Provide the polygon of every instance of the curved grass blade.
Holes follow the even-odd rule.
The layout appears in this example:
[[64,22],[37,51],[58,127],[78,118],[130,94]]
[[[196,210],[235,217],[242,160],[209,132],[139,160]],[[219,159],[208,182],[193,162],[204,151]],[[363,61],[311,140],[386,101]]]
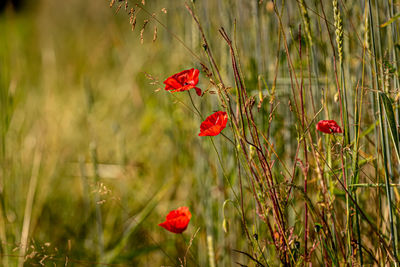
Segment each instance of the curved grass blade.
[[395,15],[386,22],[380,25],[381,28],[385,27],[391,24],[396,20],[400,18],[400,13],[399,13]]
[[390,99],[385,93],[379,91],[379,95],[384,107],[386,116],[386,119],[389,125],[389,127],[392,139],[395,149],[398,161],[400,162],[399,141],[399,137],[396,124],[395,117],[392,105],[392,101]]

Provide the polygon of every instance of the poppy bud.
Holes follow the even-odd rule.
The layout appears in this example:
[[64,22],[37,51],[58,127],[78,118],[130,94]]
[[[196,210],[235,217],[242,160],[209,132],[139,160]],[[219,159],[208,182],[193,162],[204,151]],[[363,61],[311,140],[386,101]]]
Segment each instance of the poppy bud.
[[222,226],[225,233],[228,233],[229,229],[229,223],[224,217],[223,221]]

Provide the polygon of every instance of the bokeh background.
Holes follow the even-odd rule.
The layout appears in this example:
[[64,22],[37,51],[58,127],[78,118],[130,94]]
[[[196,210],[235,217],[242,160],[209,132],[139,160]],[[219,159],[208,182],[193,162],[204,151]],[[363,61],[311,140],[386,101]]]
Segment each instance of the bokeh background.
[[[223,186],[216,155],[209,144],[197,136],[200,120],[180,102],[189,103],[187,94],[172,95],[159,89],[162,85],[146,78],[146,72],[160,81],[185,68],[200,67],[189,53],[161,27],[151,21],[145,28],[142,45],[140,30],[148,16],[143,12],[137,17],[137,29],[132,32],[128,14],[123,8],[116,14],[116,7],[110,9],[108,1],[42,1],[24,1],[17,9],[9,2],[1,8],[0,23],[1,152],[1,266],[20,266],[25,259],[25,265],[90,266],[102,263],[113,263],[119,266],[137,266],[178,265],[185,252],[191,237],[200,229],[193,243],[188,260],[196,258],[196,263],[202,266],[207,264],[207,234],[214,237],[208,241],[227,245],[222,228],[222,207],[227,191]],[[145,6],[191,47],[191,33],[193,25],[182,1],[153,1]],[[194,216],[184,236],[171,234],[158,226],[164,219],[167,212],[180,206],[189,206]],[[217,101],[210,95],[205,97],[202,105],[209,110],[218,109]],[[216,252],[218,257],[227,253],[226,260],[231,257],[229,251],[224,251],[225,245],[218,245]],[[208,87],[207,79],[202,75],[199,86],[204,89]],[[229,150],[226,144],[215,139],[219,148]],[[155,26],[157,26],[157,40],[153,42]],[[226,167],[228,172],[234,163],[228,161]],[[196,52],[202,51],[199,43]],[[241,239],[241,229],[237,238]]]

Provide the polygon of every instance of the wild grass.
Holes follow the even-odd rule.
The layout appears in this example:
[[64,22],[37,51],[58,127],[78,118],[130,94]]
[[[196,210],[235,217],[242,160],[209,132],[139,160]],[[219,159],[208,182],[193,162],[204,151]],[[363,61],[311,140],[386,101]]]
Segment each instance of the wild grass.
[[[399,138],[398,5],[390,1],[344,1],[340,0],[258,1],[115,1],[100,3],[73,0],[61,2],[42,0],[18,12],[8,8],[0,16],[0,169],[0,217],[1,265],[6,266],[57,265],[88,266],[291,266],[305,265],[326,266],[398,266],[399,242]],[[193,67],[201,70],[199,87],[206,92],[201,97],[185,92],[172,94],[163,90],[163,81],[172,74]],[[180,206],[188,206],[193,216],[188,228],[182,235],[175,235],[158,226],[167,212]],[[228,127],[216,137],[198,137],[199,126],[205,117],[217,110],[225,110],[229,115]],[[315,124],[322,119],[336,119],[344,134],[324,134],[316,130]]]

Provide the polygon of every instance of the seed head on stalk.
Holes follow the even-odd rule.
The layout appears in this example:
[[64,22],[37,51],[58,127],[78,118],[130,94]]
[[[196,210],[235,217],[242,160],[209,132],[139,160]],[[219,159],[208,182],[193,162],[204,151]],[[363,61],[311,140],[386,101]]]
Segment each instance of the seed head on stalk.
[[336,40],[338,49],[338,53],[340,62],[343,62],[343,22],[342,20],[338,2],[337,0],[333,0],[332,5],[333,3],[334,17],[334,21]]
[[311,47],[313,42],[312,39],[310,22],[310,18],[307,10],[307,6],[305,4],[304,0],[300,0],[299,3],[301,11],[302,16],[304,23],[306,35],[309,42],[309,44]]

